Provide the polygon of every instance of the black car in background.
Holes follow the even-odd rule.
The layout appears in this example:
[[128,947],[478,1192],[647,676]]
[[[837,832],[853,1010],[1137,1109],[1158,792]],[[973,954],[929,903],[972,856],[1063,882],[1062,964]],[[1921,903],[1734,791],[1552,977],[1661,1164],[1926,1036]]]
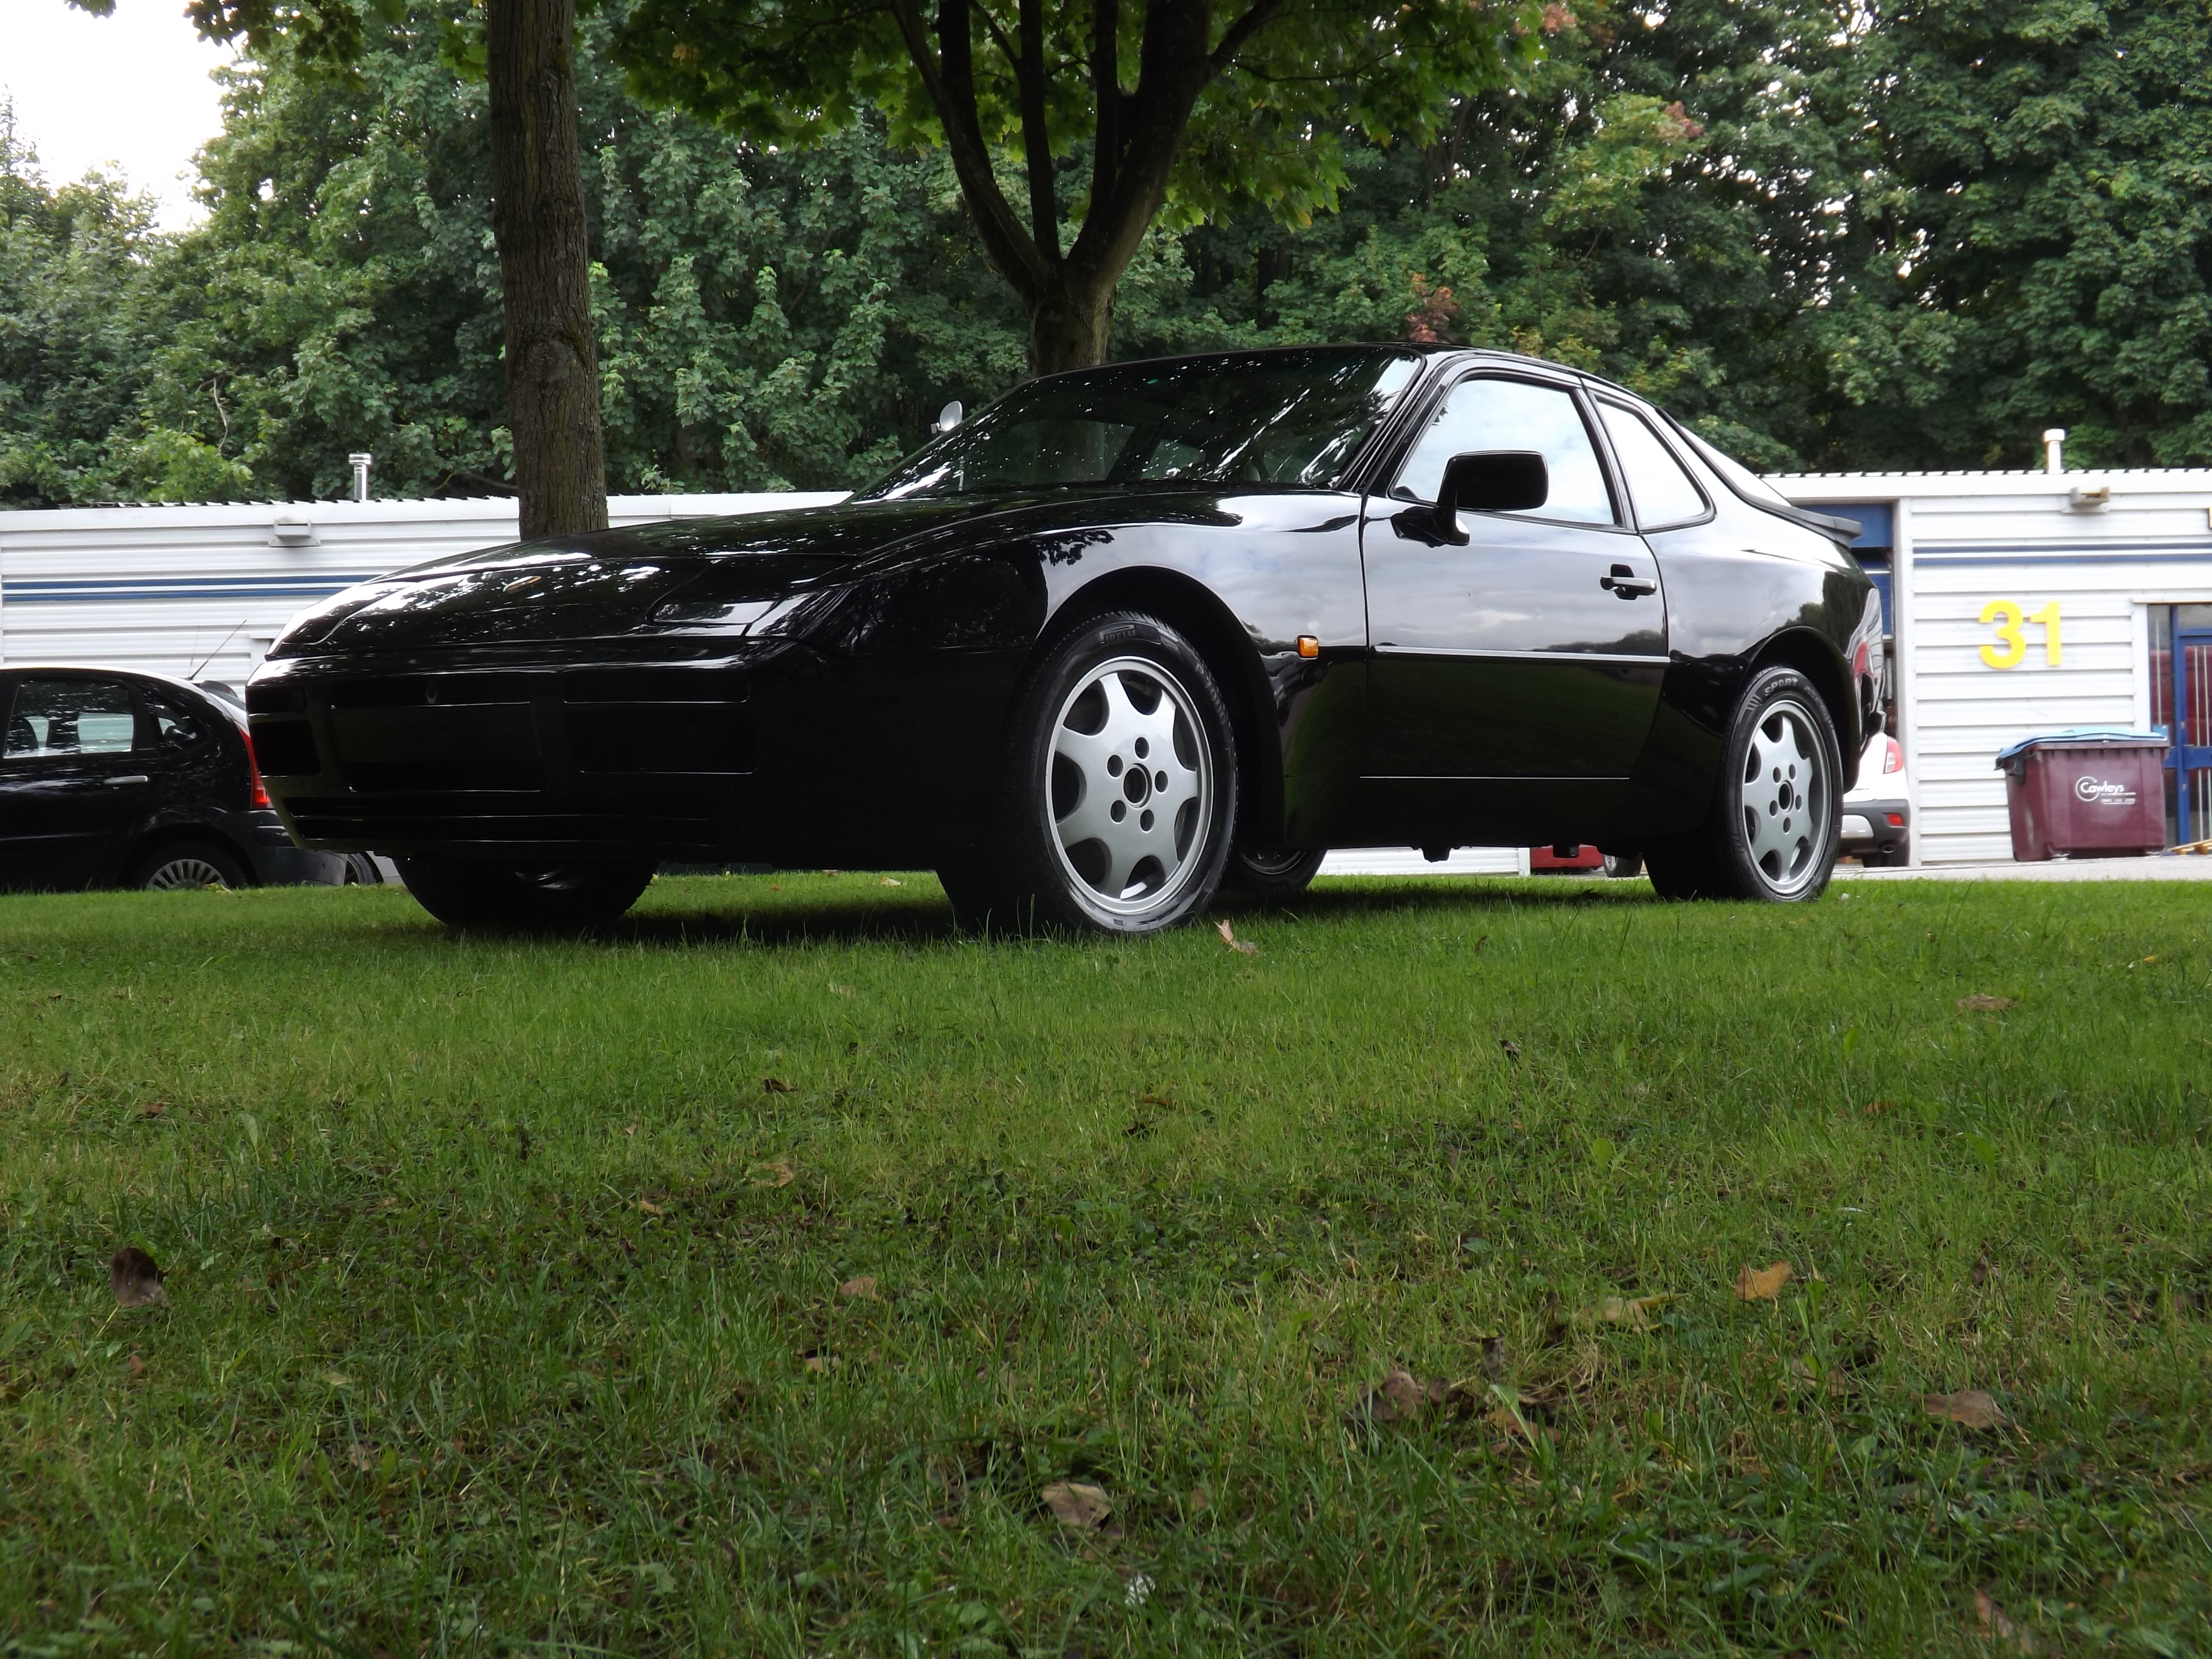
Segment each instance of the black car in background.
[[255,737],[278,809],[305,846],[394,854],[415,896],[447,921],[579,922],[621,912],[663,860],[937,868],[963,920],[1145,932],[1191,916],[1224,881],[1282,890],[1304,884],[1331,847],[1586,844],[1644,859],[1662,893],[1796,901],[1822,890],[1838,852],[1838,809],[1878,706],[1879,601],[1844,544],[1855,527],[1802,511],[1631,392],[1563,367],[1492,352],[1378,346],[1274,349],[1114,365],[1022,385],[839,507],[549,538],[439,561],[349,590],[295,619],[246,689]]
[[167,888],[296,883],[340,884],[362,873],[368,860],[296,848],[270,805],[254,764],[243,706],[231,696],[165,677],[106,667],[10,666],[0,676],[0,889],[63,890],[121,886]]

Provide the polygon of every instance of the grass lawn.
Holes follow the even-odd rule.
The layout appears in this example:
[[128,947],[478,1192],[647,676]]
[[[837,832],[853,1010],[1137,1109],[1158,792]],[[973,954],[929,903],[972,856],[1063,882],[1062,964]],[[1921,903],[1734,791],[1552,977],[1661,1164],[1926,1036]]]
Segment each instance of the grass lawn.
[[[1246,955],[1204,927],[1139,943],[961,941],[927,876],[664,880],[605,939],[452,937],[389,890],[0,899],[0,1653],[2212,1653],[2212,889],[1863,883],[1807,909],[1660,904],[1640,882],[1327,883],[1291,907],[1231,912]],[[108,1263],[131,1244],[167,1270],[165,1305],[118,1309]]]

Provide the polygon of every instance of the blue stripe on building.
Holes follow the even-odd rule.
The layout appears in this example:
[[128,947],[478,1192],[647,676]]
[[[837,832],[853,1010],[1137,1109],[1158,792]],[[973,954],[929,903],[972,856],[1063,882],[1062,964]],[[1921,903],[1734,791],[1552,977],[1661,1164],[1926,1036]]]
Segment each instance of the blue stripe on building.
[[381,574],[339,574],[314,577],[213,576],[167,578],[16,579],[0,584],[0,599],[9,604],[66,603],[203,599],[324,597],[379,577]]

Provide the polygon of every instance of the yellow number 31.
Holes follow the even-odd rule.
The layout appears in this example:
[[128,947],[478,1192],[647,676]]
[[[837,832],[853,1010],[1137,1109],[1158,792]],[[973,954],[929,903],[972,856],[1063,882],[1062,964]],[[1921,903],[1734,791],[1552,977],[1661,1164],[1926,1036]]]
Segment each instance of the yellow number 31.
[[2011,600],[1991,600],[1983,610],[1978,619],[1983,624],[1996,623],[1998,642],[1980,646],[1980,657],[1989,667],[2002,670],[2015,667],[2024,659],[2028,646],[2021,629],[2025,623],[2039,624],[2045,631],[2045,647],[2047,664],[2055,667],[2062,664],[2061,617],[2059,603],[2053,601],[2037,612],[2027,615],[2020,605]]

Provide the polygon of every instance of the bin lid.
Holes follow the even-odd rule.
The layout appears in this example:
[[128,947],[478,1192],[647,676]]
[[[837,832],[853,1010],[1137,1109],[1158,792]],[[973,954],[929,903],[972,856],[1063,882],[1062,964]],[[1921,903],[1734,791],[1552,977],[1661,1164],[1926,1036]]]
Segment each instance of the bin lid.
[[2107,726],[2086,726],[2033,734],[2017,740],[1999,751],[1994,765],[2002,769],[2008,762],[2037,747],[2167,747],[2170,740],[2166,732],[2153,729],[2128,728]]

